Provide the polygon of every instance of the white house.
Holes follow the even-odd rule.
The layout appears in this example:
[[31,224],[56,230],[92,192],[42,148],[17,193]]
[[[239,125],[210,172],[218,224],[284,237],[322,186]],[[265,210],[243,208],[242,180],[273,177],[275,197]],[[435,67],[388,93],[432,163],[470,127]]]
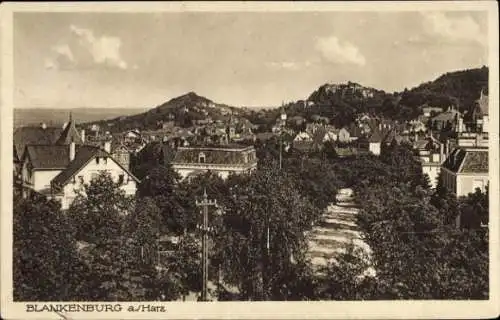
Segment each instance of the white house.
[[441,178],[444,186],[458,197],[467,195],[474,192],[477,187],[484,192],[489,181],[488,154],[488,148],[483,148],[479,147],[473,148],[461,147],[452,151],[448,156],[441,168]]
[[88,184],[102,172],[108,172],[113,180],[118,183],[127,196],[135,196],[136,191],[139,180],[124,166],[110,155],[109,142],[104,149],[92,146],[82,146],[76,150],[75,145],[70,143],[69,158],[69,162],[66,168],[62,171],[50,181],[52,197],[60,201],[63,210],[68,209],[71,204],[77,195],[83,191],[84,184]]
[[293,141],[312,141],[312,135],[305,131],[301,132],[299,132],[295,137]]
[[377,156],[381,154],[381,148],[382,138],[378,130],[375,130],[371,135],[369,139],[368,140],[368,149],[372,154],[377,155]]
[[59,200],[63,210],[67,209],[82,186],[103,171],[109,172],[115,181],[120,183],[122,188],[127,195],[135,195],[136,187],[138,181],[123,164],[116,160],[110,153],[110,142],[105,143],[104,148],[96,146],[85,145],[83,140],[76,130],[74,123],[71,119],[53,144],[49,139],[43,144],[35,144],[35,140],[25,141],[30,143],[25,145],[21,163],[22,194],[25,198],[34,191]]

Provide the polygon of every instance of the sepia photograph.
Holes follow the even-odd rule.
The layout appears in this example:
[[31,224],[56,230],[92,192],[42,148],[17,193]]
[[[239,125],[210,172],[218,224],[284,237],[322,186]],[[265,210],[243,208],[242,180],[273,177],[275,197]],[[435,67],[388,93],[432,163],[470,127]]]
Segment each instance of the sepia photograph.
[[[265,3],[229,5],[175,3],[160,10],[125,4],[100,8],[67,3],[59,8],[28,6],[12,7],[2,25],[2,156],[2,318],[7,302],[17,304],[21,313],[39,319],[78,319],[116,316],[125,311],[137,311],[136,317],[172,317],[177,306],[203,318],[203,309],[237,301],[259,319],[260,302],[273,302],[285,315],[288,303],[307,306],[319,302],[359,302],[360,306],[391,301],[452,301],[486,304],[474,312],[498,315],[498,307],[492,307],[497,289],[498,253],[498,22],[496,2],[463,0],[463,6],[384,4],[385,11],[361,2],[322,10],[302,4],[301,11],[289,3],[266,10]],[[224,317],[241,317],[222,307]]]

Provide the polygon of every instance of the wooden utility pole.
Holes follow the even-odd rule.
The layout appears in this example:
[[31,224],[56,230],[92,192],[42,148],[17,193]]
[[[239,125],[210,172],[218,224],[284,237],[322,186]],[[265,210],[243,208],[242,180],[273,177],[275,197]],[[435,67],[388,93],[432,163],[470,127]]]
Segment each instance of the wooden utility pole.
[[203,207],[203,222],[201,227],[202,233],[202,286],[201,301],[207,301],[208,274],[208,233],[209,229],[208,224],[208,207],[212,206],[217,207],[216,200],[209,200],[205,188],[203,198],[201,201],[196,200],[196,207]]

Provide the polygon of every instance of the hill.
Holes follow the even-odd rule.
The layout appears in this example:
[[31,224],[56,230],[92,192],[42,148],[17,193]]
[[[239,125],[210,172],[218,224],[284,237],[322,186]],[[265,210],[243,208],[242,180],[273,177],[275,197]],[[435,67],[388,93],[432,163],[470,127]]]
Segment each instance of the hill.
[[[331,123],[339,127],[351,124],[359,113],[366,113],[402,121],[417,118],[422,112],[422,107],[426,105],[446,108],[451,105],[458,107],[463,111],[468,111],[472,107],[474,100],[479,97],[481,89],[487,89],[488,79],[488,67],[458,71],[446,73],[432,81],[424,83],[414,88],[400,92],[389,93],[353,82],[338,84],[327,83],[312,92],[307,99],[289,103],[284,106],[289,118],[298,116],[311,120],[321,117],[328,118]],[[251,108],[238,108],[224,104],[214,102],[193,92],[172,99],[147,111],[133,115],[122,115],[113,119],[90,122],[86,124],[97,124],[112,132],[118,132],[136,128],[144,130],[154,130],[160,128],[167,122],[184,127],[189,127],[198,121],[202,121],[209,117],[215,120],[228,120],[230,116],[246,118],[254,124],[260,125],[262,130],[270,130],[280,112],[281,108],[270,108],[265,109]]]
[[400,92],[389,93],[352,82],[345,84],[324,84],[316,90],[304,101],[297,101],[284,106],[289,117],[300,116],[309,119],[320,116],[328,118],[333,125],[340,126],[347,125],[352,122],[357,114],[366,113],[402,121],[416,118],[421,114],[423,106],[434,106],[446,108],[452,105],[458,108],[463,112],[468,112],[480,95],[482,88],[487,94],[488,80],[488,68],[484,67],[446,73],[432,81],[424,83],[414,88]]
[[106,127],[111,132],[118,132],[136,128],[144,130],[154,130],[162,127],[162,125],[168,122],[172,122],[177,126],[186,127],[190,127],[197,121],[203,120],[209,117],[214,120],[227,120],[232,116],[237,117],[241,117],[244,111],[238,108],[214,102],[193,92],[190,92],[181,96],[172,99],[145,112],[129,116],[123,116],[108,120],[89,123],[86,125],[97,124],[102,127]]
[[426,104],[430,106],[444,106],[453,105],[463,111],[468,110],[473,103],[480,95],[481,89],[487,94],[488,84],[488,68],[484,66],[481,68],[471,69],[446,73],[431,82],[424,83],[410,90],[403,91],[400,95],[401,97],[399,104],[413,108]]

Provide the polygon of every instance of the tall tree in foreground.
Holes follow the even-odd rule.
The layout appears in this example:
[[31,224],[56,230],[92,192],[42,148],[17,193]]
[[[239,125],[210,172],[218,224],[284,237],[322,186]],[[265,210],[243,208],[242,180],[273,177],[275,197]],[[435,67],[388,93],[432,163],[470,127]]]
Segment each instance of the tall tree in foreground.
[[93,243],[115,238],[121,235],[126,215],[133,211],[133,199],[125,195],[124,191],[120,189],[120,185],[114,181],[109,173],[103,172],[90,182],[84,186],[83,192],[78,195],[68,210],[68,214],[76,228],[76,239]]
[[76,243],[73,236],[73,231],[67,217],[61,213],[59,204],[55,201],[47,200],[44,196],[34,193],[29,199],[15,198],[14,205],[13,269],[14,301],[66,301],[77,300],[80,289],[80,282],[78,278],[83,267],[78,260]]

